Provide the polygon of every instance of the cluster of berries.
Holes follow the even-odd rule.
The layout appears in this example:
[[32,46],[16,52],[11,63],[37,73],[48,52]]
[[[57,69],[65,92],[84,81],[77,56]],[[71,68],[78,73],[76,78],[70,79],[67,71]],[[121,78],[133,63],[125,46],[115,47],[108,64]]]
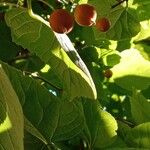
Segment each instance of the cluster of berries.
[[58,9],[52,12],[51,16],[50,14],[49,22],[52,29],[54,31],[58,33],[63,34],[63,33],[67,34],[72,31],[74,24],[74,20],[77,21],[75,22],[81,26],[91,26],[95,25],[98,30],[102,32],[106,32],[110,27],[110,21],[106,18],[105,17],[97,19],[97,13],[95,8],[94,7],[94,6],[87,4],[80,4],[82,5],[77,5],[74,11],[74,13],[72,16],[67,10],[63,9]]

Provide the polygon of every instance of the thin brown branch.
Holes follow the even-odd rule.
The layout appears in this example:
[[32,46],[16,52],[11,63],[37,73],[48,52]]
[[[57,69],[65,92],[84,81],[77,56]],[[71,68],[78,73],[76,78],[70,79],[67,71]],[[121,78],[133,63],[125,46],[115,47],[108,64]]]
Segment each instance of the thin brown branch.
[[44,82],[48,84],[54,88],[58,91],[60,91],[60,93],[63,89],[53,84],[49,81],[42,77],[36,73],[36,74],[26,71],[23,71],[23,73],[27,74],[25,75],[30,75],[32,77],[36,79],[39,79]]

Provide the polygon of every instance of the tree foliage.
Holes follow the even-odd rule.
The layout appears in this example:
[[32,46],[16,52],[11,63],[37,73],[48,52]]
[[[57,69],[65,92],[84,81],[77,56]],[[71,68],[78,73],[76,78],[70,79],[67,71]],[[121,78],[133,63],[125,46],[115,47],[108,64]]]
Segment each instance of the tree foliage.
[[[142,150],[150,149],[150,81],[150,13],[149,15],[150,4],[150,0],[122,0],[118,1],[114,0],[64,0],[60,1],[54,0],[0,0],[0,150],[76,150],[76,149],[83,150]],[[75,8],[78,4],[88,3],[96,8],[97,17],[107,17],[111,23],[109,30],[105,32],[98,31],[94,25],[89,27],[81,26],[75,22],[72,31],[68,34],[58,34],[51,29],[48,20],[51,13],[57,9],[64,9],[73,14]],[[112,73],[109,77],[106,74],[106,70]]]

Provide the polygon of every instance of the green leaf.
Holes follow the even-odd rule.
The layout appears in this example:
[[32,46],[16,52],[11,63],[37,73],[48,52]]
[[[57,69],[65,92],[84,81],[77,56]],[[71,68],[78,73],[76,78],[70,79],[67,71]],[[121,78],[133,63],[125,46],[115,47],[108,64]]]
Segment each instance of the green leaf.
[[120,53],[121,59],[120,58],[120,63],[116,65],[112,68],[113,75],[112,78],[115,83],[123,88],[128,90],[132,90],[134,88],[142,90],[148,88],[150,84],[150,62],[144,59],[141,54],[140,54],[138,50],[134,49],[127,49],[129,50],[124,50],[124,51]]
[[143,148],[150,148],[150,140],[149,142],[150,138],[150,122],[146,123],[144,123],[139,125],[135,127],[130,130],[129,131],[127,135],[126,139],[128,142],[132,147]]
[[0,125],[0,149],[3,150],[23,150],[23,114],[22,109],[17,96],[10,82],[1,65],[0,66],[0,109],[1,107],[0,113],[1,111],[0,120],[1,124]]
[[[67,99],[63,99],[59,97],[54,96],[53,94],[49,92],[49,89],[47,89],[33,79],[27,76],[25,76],[19,71],[3,63],[3,67],[9,78],[17,94],[22,105],[23,111],[25,116],[31,123],[47,141],[60,141],[72,138],[81,132],[84,126],[84,115],[81,102],[77,100],[71,102]],[[42,137],[38,134],[38,138],[42,140],[43,141]]]
[[134,90],[133,93],[132,97],[130,98],[131,108],[132,116],[135,122],[138,124],[146,122],[150,122],[150,115],[149,117],[150,111],[150,104],[146,98],[138,91]]
[[0,21],[0,52],[1,56],[0,54],[0,59],[6,62],[6,61],[10,61],[11,60],[16,56],[18,52],[21,48],[14,43],[12,41],[11,37],[10,30],[7,26],[5,22],[6,21]]
[[48,144],[46,140],[43,136],[32,124],[25,116],[24,118],[24,125],[25,123],[24,127],[26,131],[40,140],[45,144]]
[[139,33],[134,39],[136,41],[140,41],[146,39],[150,37],[149,32],[150,34],[150,14],[148,12],[150,8],[150,1],[148,0],[136,0],[136,1],[129,3],[129,7],[136,9],[136,11],[137,17],[140,22],[141,27],[141,31]]
[[137,0],[133,2],[131,3],[133,4],[129,3],[129,7],[136,7],[136,11],[137,11],[138,18],[140,21],[149,20],[150,18],[150,14],[148,12],[150,8],[150,1],[148,0]]
[[[127,122],[117,121],[118,125],[118,131],[117,132],[120,137],[126,142],[125,140],[128,132],[130,131],[131,127],[128,126],[128,125],[130,122]],[[125,119],[124,121],[126,121]],[[131,123],[130,125],[132,125]],[[127,123],[128,123],[128,124],[127,124]]]
[[115,119],[107,112],[101,109],[101,107],[98,101],[93,102],[91,103],[90,101],[86,101],[83,106],[85,106],[84,107],[86,122],[88,130],[87,130],[90,134],[89,140],[88,142],[91,148],[105,148],[109,146],[115,142],[117,133],[116,132],[117,128],[117,124]]
[[100,56],[99,52],[100,54],[100,49],[96,47],[92,46],[84,48],[80,51],[79,52],[79,53],[83,60],[88,63],[93,62],[98,62],[98,59]]
[[[139,49],[139,51],[144,58],[150,61],[150,46],[147,44],[143,42],[136,44],[135,47],[138,51]],[[149,41],[148,42],[149,44]]]
[[102,0],[104,1],[90,0],[89,1],[89,3],[95,6],[96,10],[97,10],[98,16],[97,18],[103,17],[107,17],[110,21],[111,22],[111,26],[109,30],[106,32],[105,33],[103,32],[98,31],[96,28],[93,28],[96,40],[97,39],[105,39],[103,38],[114,40],[128,39],[133,37],[138,34],[139,31],[140,33],[140,25],[138,21],[135,17],[136,11],[133,17],[130,13],[126,8],[121,6],[121,5],[117,7],[112,9],[111,7],[116,3],[117,3],[116,1]]
[[[12,36],[13,41],[19,45],[23,46],[23,47],[28,49],[32,52],[37,54],[45,63],[50,65],[54,70],[57,75],[62,82],[65,96],[70,98],[70,100],[75,99],[73,98],[83,96],[96,99],[96,89],[88,70],[82,61],[79,57],[67,36],[66,35],[54,34],[50,28],[51,27],[47,26],[47,21],[45,24],[37,19],[37,18],[41,20],[42,19],[38,16],[32,15],[33,18],[30,17],[26,9],[22,9],[16,8],[18,9],[13,9],[6,13],[6,19],[7,25],[11,28]],[[82,70],[77,67],[71,60],[68,56],[69,55],[72,56],[72,60],[78,64]],[[60,47],[62,46],[67,51],[68,55],[67,55],[65,51]]]
[[51,148],[47,145],[46,145],[41,141],[37,138],[31,134],[30,135],[28,131],[27,133],[25,129],[24,136],[24,149],[27,150],[51,150]]
[[121,57],[120,57],[118,52],[116,51],[110,50],[110,53],[109,50],[101,49],[102,53],[102,57],[101,55],[104,65],[112,67],[120,62]]
[[34,55],[31,56],[27,57],[29,58],[17,60],[12,61],[11,65],[12,65],[16,68],[21,69],[19,70],[24,70],[30,72],[34,72],[38,71],[43,68],[45,64],[40,60],[41,59]]
[[146,148],[108,148],[110,149],[105,149],[108,150],[150,150]]

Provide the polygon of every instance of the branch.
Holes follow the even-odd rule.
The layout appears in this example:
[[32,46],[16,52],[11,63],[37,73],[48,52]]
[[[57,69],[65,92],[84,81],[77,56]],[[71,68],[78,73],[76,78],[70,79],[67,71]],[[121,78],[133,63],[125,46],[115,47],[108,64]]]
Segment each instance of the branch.
[[18,7],[18,4],[11,3],[7,2],[2,2],[1,1],[0,6],[7,6],[14,7]]
[[54,7],[45,1],[43,0],[39,0],[37,1],[41,2],[46,5],[53,10],[54,10]]
[[129,1],[127,0],[121,0],[117,3],[115,4],[110,8],[114,8],[126,1],[127,2]]
[[39,75],[36,73],[32,73],[27,71],[23,71],[23,72],[25,75],[29,75],[34,78],[37,79],[39,79],[43,81],[51,86],[57,90],[61,92],[62,90],[63,92],[63,89],[53,84]]

